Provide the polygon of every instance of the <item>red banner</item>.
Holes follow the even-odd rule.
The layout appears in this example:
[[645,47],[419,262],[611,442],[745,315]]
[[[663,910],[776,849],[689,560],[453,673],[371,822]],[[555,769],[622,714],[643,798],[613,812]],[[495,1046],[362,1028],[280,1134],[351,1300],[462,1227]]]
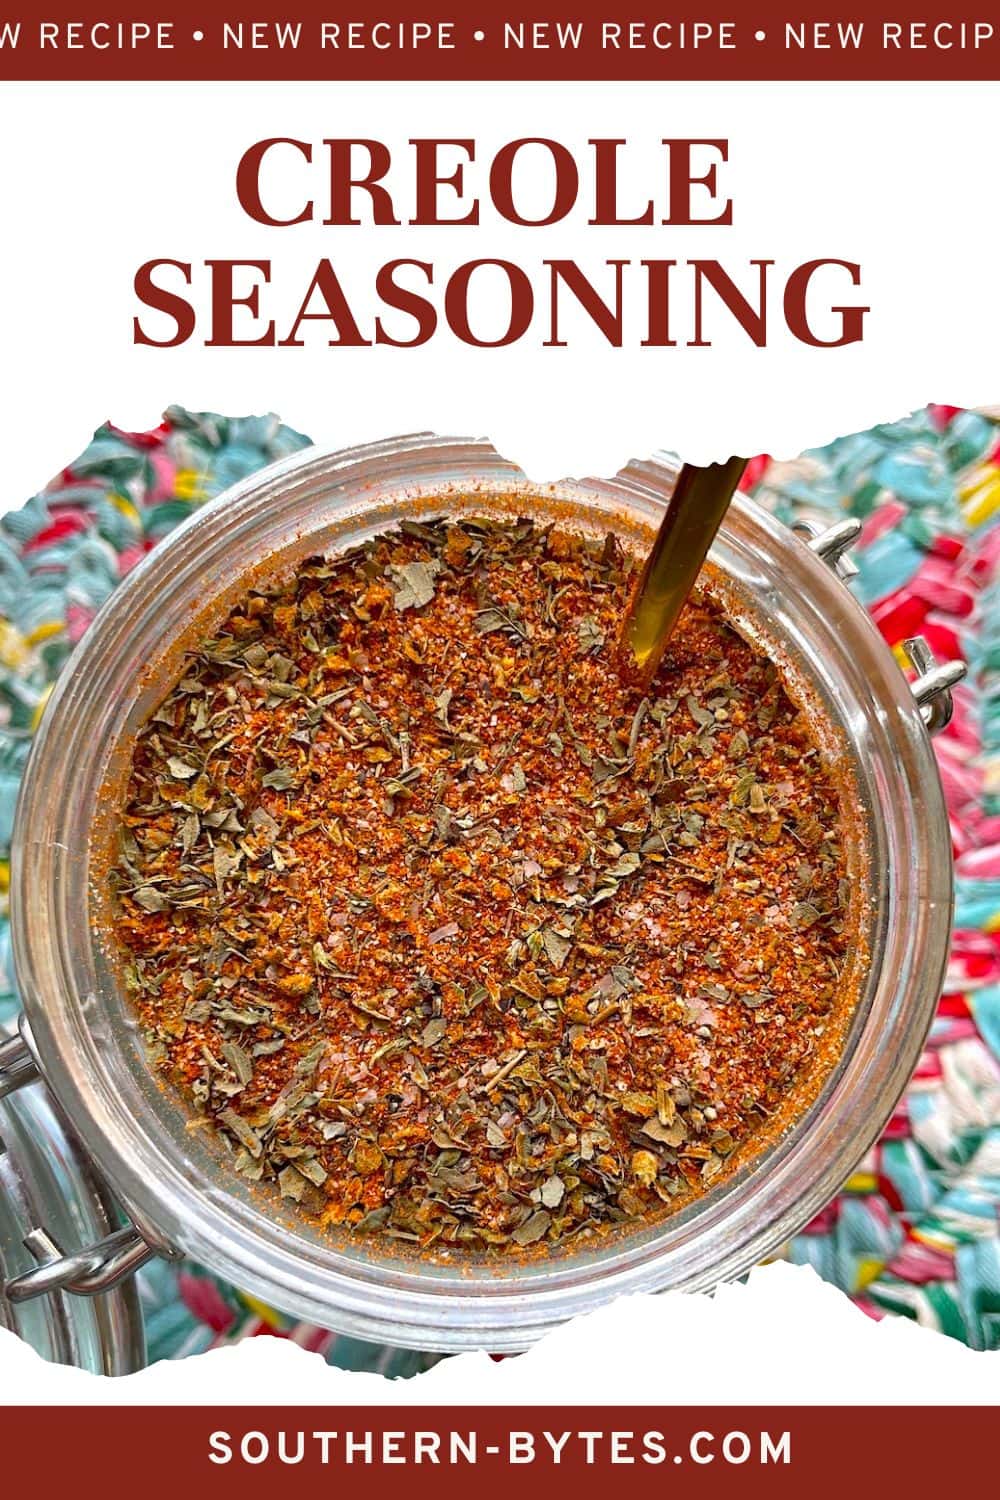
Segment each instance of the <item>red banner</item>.
[[129,1491],[156,1500],[181,1493],[250,1500],[311,1479],[329,1486],[357,1483],[359,1493],[398,1493],[437,1500],[500,1500],[516,1485],[517,1500],[552,1500],[556,1485],[570,1485],[574,1500],[607,1500],[609,1482],[633,1486],[640,1493],[741,1500],[818,1497],[887,1488],[916,1497],[975,1492],[995,1467],[995,1408],[626,1408],[326,1408],[9,1408],[0,1412],[5,1487],[10,1493],[67,1494],[85,1500]]
[[162,11],[140,5],[15,1],[0,12],[0,78],[80,80],[347,80],[460,79],[483,80],[927,80],[1000,79],[1000,19],[991,7],[969,10],[898,8],[865,0],[841,11],[815,0],[788,3],[687,4],[681,9],[651,5],[548,4],[535,0],[512,6],[492,0],[475,4],[415,8],[402,0],[320,8],[311,3],[272,8],[258,0],[227,10],[198,0],[169,0]]

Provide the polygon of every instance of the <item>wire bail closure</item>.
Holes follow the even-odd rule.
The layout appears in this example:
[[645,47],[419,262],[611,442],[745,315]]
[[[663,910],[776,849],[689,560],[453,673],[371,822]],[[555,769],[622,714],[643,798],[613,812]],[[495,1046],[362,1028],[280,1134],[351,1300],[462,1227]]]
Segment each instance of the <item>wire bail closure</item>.
[[32,1229],[24,1238],[24,1244],[39,1263],[36,1267],[13,1278],[4,1285],[3,1292],[9,1303],[19,1303],[56,1291],[87,1297],[96,1296],[111,1290],[157,1254],[134,1225],[127,1225],[82,1251],[65,1255],[46,1229]]
[[935,734],[947,727],[953,715],[954,707],[951,689],[967,675],[966,663],[959,661],[938,663],[926,641],[921,635],[903,641],[904,650],[911,665],[918,675],[910,685],[928,733]]
[[0,1100],[40,1078],[40,1073],[36,1062],[23,1036],[19,1034],[0,1042]]
[[[961,661],[938,663],[925,639],[921,635],[905,639],[903,649],[909,663],[917,675],[910,687],[928,732],[933,735],[947,727],[953,715],[954,705],[951,689],[967,675],[967,665]],[[846,518],[823,530],[812,520],[801,520],[795,528],[807,537],[807,546],[819,557],[846,583],[858,574],[858,566],[846,553],[862,532],[862,522],[856,518]]]
[[[159,1252],[147,1242],[136,1226],[130,1223],[83,1250],[66,1254],[45,1228],[31,1228],[22,1241],[37,1263],[34,1269],[19,1274],[0,1286],[0,1293],[11,1304],[27,1301],[53,1291],[91,1297],[109,1291],[135,1272]],[[41,1073],[24,1036],[20,1034],[0,1042],[0,1100],[41,1079]]]

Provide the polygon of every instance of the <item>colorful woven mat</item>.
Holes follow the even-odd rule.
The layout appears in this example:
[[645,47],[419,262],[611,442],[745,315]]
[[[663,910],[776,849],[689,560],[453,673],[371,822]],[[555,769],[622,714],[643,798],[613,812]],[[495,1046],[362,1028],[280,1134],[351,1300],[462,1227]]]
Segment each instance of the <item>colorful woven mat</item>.
[[[831,1205],[785,1250],[790,1259],[811,1264],[873,1315],[907,1315],[979,1348],[1000,1348],[1000,514],[1000,426],[994,416],[939,406],[808,453],[791,464],[754,460],[747,487],[783,518],[859,516],[864,522],[856,587],[891,646],[921,632],[941,658],[965,657],[970,679],[956,694],[956,719],[936,745],[951,815],[957,874],[956,928],[946,989],[925,1055],[884,1137]],[[308,440],[270,417],[235,420],[171,408],[153,433],[131,434],[103,426],[85,452],[27,504],[0,522],[0,885],[5,899],[10,838],[17,788],[33,733],[59,668],[119,579],[195,506],[265,464],[306,445]],[[247,1335],[267,1333],[292,1338],[341,1366],[408,1375],[430,1362],[426,1357],[346,1339],[287,1319],[197,1268],[158,1263],[144,1272],[141,1285],[151,1358],[183,1355]],[[0,911],[0,1021],[17,1009],[5,908]]]
[[905,637],[922,633],[940,660],[963,658],[969,663],[969,680],[956,691],[954,721],[934,742],[949,808],[956,867],[955,927],[946,986],[925,1054],[886,1134],[831,1206],[787,1248],[791,1259],[811,1264],[873,1314],[902,1313],[984,1350],[1000,1347],[1000,692],[1000,426],[986,414],[935,405],[900,422],[838,440],[789,464],[757,460],[753,492],[787,521],[804,514],[832,519],[849,513],[863,520],[855,588],[896,654]]

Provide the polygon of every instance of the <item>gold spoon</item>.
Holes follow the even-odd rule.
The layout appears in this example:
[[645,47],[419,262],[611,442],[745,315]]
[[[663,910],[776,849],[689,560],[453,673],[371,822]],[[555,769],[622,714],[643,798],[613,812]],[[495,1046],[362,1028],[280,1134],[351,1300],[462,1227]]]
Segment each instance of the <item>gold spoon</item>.
[[627,668],[645,685],[652,679],[746,466],[746,460],[736,456],[724,462],[702,466],[683,464],[655,540],[629,604],[620,636],[620,648]]

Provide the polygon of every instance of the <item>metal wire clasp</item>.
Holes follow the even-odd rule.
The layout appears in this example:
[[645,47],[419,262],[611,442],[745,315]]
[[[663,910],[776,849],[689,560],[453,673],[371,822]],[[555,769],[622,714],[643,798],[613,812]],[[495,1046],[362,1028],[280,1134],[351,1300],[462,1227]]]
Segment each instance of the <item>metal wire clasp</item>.
[[859,570],[853,560],[845,554],[857,539],[862,530],[862,522],[856,518],[845,518],[822,530],[816,523],[805,521],[798,523],[796,527],[809,535],[808,547],[819,557],[845,582],[856,576]]
[[97,1243],[81,1251],[65,1254],[45,1229],[32,1229],[24,1238],[24,1244],[38,1262],[36,1267],[9,1280],[3,1288],[3,1294],[10,1303],[24,1302],[53,1291],[60,1291],[82,1296],[95,1296],[110,1290],[157,1254],[133,1224],[112,1233]]
[[[24,1237],[23,1243],[37,1262],[36,1267],[0,1284],[0,1295],[11,1303],[24,1302],[53,1291],[61,1291],[83,1296],[95,1296],[110,1290],[158,1253],[147,1241],[135,1225],[129,1224],[83,1250],[66,1254],[45,1228],[32,1228]],[[17,1035],[0,1042],[0,1100],[37,1080],[42,1076],[24,1036]]]
[[37,1080],[40,1075],[37,1065],[31,1052],[22,1036],[16,1035],[0,1042],[0,1099]]
[[924,637],[906,639],[903,644],[907,659],[918,675],[910,685],[925,725],[930,733],[934,734],[946,727],[952,718],[954,706],[951,689],[966,676],[967,666],[962,660],[938,664]]
[[[905,656],[917,675],[910,686],[928,732],[934,734],[945,728],[952,718],[954,707],[951,689],[966,676],[967,668],[962,660],[938,664],[924,637],[917,636],[903,642]],[[862,523],[856,518],[846,518],[823,530],[815,521],[804,519],[796,522],[794,529],[807,535],[809,548],[830,566],[842,580],[848,581],[858,573],[857,565],[846,554],[847,549],[856,541],[862,529]]]

